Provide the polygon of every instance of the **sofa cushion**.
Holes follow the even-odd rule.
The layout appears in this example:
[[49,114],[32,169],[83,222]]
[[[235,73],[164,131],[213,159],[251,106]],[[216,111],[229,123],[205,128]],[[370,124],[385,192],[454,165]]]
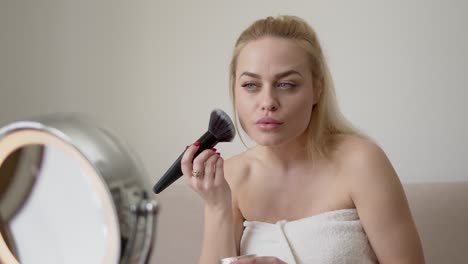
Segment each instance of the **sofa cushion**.
[[405,184],[404,186],[411,210],[422,241],[426,263],[467,263],[468,249],[468,182],[455,182],[451,183],[423,183]]

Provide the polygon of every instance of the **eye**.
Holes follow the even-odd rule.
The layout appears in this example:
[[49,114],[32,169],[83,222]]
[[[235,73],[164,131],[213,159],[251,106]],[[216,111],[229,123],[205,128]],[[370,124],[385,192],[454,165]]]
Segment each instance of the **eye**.
[[298,85],[292,84],[294,83],[285,82],[281,82],[277,84],[277,87],[283,89],[291,89],[297,86]]
[[240,85],[245,88],[250,91],[255,89],[258,86],[254,83],[250,82]]

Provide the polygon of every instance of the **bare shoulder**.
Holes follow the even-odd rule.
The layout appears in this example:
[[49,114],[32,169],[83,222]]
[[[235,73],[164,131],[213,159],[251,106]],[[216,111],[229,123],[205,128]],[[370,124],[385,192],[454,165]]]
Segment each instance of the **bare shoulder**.
[[355,172],[359,175],[362,175],[362,170],[367,170],[378,167],[391,165],[387,156],[383,149],[375,142],[370,139],[351,135],[338,136],[340,137],[337,141],[338,148],[337,157],[341,170],[346,171],[350,175],[354,175],[349,172]]
[[382,151],[379,145],[370,139],[354,135],[339,135],[335,141],[340,151],[340,158],[350,158],[355,157],[354,155],[359,155],[362,159],[362,156],[374,151]]
[[227,182],[230,188],[231,192],[233,205],[234,219],[237,224],[236,235],[236,242],[239,246],[240,240],[240,236],[242,232],[243,228],[241,223],[244,218],[240,209],[239,205],[240,201],[239,201],[242,196],[242,191],[249,177],[250,173],[250,164],[248,156],[246,151],[229,158],[224,163],[224,175]]
[[339,146],[340,170],[345,177],[353,203],[357,209],[362,224],[371,244],[381,263],[425,263],[421,244],[417,230],[413,220],[403,187],[397,174],[386,154],[380,146],[370,140],[357,137],[344,137],[340,142]]
[[250,154],[248,150],[241,153],[231,157],[225,160],[224,165],[224,174],[226,180],[230,186],[231,190],[236,191],[240,186],[244,182],[248,179],[251,166],[249,160],[249,156]]
[[354,136],[342,136],[339,141],[337,156],[340,171],[344,178],[347,184],[349,192],[356,206],[358,206],[357,201],[359,197],[369,199],[375,198],[376,193],[368,191],[371,188],[377,188],[382,191],[386,191],[390,195],[402,196],[402,189],[400,180],[393,166],[383,149],[375,142],[370,139]]

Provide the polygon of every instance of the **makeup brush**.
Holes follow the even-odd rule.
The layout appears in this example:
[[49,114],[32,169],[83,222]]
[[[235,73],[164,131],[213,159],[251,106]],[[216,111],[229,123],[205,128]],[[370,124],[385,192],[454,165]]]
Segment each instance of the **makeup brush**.
[[[195,153],[194,158],[198,156],[204,150],[213,148],[217,143],[222,142],[229,142],[233,140],[235,136],[235,128],[231,119],[226,113],[219,109],[214,109],[211,113],[209,123],[208,131],[204,135],[200,137],[197,141],[201,143],[198,151]],[[153,191],[158,194],[170,185],[183,175],[181,168],[181,161],[184,151],[154,186]]]

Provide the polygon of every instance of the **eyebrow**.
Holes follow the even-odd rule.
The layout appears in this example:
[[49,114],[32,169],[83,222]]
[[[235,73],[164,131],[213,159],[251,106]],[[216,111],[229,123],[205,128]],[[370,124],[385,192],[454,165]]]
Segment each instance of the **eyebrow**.
[[[276,78],[280,78],[288,76],[293,74],[297,74],[302,77],[303,77],[298,71],[294,70],[289,70],[284,72],[276,74],[275,77]],[[240,75],[238,79],[239,79],[244,75],[259,79],[260,79],[260,76],[261,75],[246,71]]]

